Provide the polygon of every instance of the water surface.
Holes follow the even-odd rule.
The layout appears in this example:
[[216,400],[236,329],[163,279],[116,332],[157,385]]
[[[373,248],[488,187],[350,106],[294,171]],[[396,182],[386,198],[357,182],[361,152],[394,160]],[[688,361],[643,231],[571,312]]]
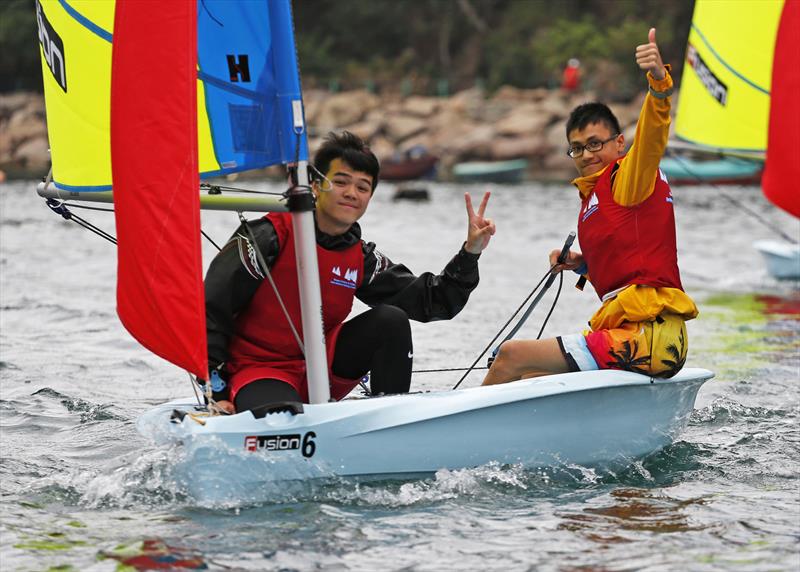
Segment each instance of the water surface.
[[[687,365],[715,370],[717,377],[701,389],[688,429],[675,444],[614,474],[573,466],[530,472],[514,466],[489,465],[413,481],[312,483],[282,490],[266,502],[203,508],[187,498],[174,473],[175,450],[151,444],[134,431],[136,417],[155,404],[190,393],[186,374],[142,349],[123,329],[115,316],[115,251],[112,245],[53,214],[33,192],[34,182],[0,185],[0,570],[102,570],[159,568],[229,570],[559,570],[800,570],[800,396],[799,285],[771,280],[751,242],[772,235],[710,187],[682,187],[675,190],[679,257],[684,285],[701,307],[701,317],[689,323],[690,349]],[[463,367],[469,365],[546,271],[548,251],[559,247],[574,226],[578,207],[574,189],[533,184],[493,187],[488,213],[497,220],[498,233],[481,259],[481,284],[455,321],[413,325],[416,369]],[[363,221],[364,236],[391,258],[418,272],[440,270],[466,237],[465,190],[477,201],[485,188],[430,184],[430,202],[392,202],[392,186],[381,184]],[[590,287],[578,293],[569,277],[544,335],[579,332],[598,304]],[[728,191],[789,234],[800,235],[799,223],[771,207],[754,187]],[[203,214],[204,229],[220,244],[237,225],[235,214]],[[416,374],[412,385],[419,389],[448,389],[460,378],[459,372]],[[549,295],[519,335],[535,337],[551,299]],[[113,218],[103,213],[75,211],[113,233]],[[475,372],[463,383],[477,386],[483,372]],[[207,243],[204,254],[206,265],[215,249]]]

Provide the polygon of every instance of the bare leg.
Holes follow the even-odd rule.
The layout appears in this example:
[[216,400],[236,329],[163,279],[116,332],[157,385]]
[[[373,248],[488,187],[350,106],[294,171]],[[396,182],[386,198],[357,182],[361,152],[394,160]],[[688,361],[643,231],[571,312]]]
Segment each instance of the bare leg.
[[525,378],[568,372],[570,369],[555,338],[539,340],[509,340],[502,345],[482,385],[490,385],[504,383]]

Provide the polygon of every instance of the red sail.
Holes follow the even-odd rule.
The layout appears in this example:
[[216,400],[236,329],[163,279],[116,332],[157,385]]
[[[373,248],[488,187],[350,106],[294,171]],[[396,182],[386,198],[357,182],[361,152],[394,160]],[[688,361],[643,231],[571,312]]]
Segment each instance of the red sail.
[[118,274],[117,301],[119,318],[130,333],[150,351],[205,379],[207,375],[207,357],[200,229],[196,94],[197,42],[197,3],[188,1],[117,0],[113,40],[111,96],[111,156],[118,245]]
[[800,129],[800,48],[797,42],[797,33],[800,29],[800,1],[786,1],[784,5],[778,31],[773,65],[767,154],[764,174],[762,180],[763,190],[767,198],[776,205],[797,217],[800,217],[800,192],[797,188],[797,183],[800,179],[800,162],[798,158],[798,136]]

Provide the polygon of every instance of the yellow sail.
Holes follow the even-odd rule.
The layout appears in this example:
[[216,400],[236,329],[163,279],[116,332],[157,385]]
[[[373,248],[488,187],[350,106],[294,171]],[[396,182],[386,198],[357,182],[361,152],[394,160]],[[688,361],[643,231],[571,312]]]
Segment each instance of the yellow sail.
[[113,1],[73,0],[66,2],[39,0],[36,4],[49,137],[54,180],[64,184],[62,188],[70,189],[75,186],[99,190],[110,189],[111,176],[109,123],[110,113],[110,79],[113,23],[115,6]]
[[[54,183],[60,189],[74,192],[111,191],[110,96],[115,0],[37,0],[36,5],[49,140]],[[203,80],[197,80],[199,169],[202,175],[213,175],[261,167],[276,162],[274,157],[266,153],[245,153],[254,148],[258,151],[258,131],[251,125],[261,126],[258,114],[239,112],[245,118],[234,125],[235,134],[218,143],[212,130],[212,114],[216,112],[216,124],[225,129],[229,109],[249,111],[254,107],[261,109],[265,97],[254,88],[232,87],[242,101],[222,101],[218,95],[214,103],[209,101],[209,81],[215,82],[218,92],[221,74],[216,69],[216,76],[205,74]],[[216,60],[225,61],[225,53]],[[229,142],[236,135],[240,141]]]
[[733,151],[750,151],[761,152],[766,151],[772,68],[775,40],[784,0],[696,0],[680,89],[676,126],[676,136],[695,144]]

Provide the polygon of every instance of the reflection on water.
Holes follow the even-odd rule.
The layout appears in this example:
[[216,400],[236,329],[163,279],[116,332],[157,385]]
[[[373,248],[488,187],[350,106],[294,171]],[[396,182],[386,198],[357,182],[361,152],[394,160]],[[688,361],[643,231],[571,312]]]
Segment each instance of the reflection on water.
[[702,525],[691,524],[685,508],[695,505],[705,505],[705,500],[701,498],[682,500],[672,498],[662,492],[638,488],[619,488],[609,492],[610,503],[583,509],[581,513],[566,513],[562,515],[564,521],[559,528],[580,533],[593,542],[600,544],[609,544],[630,542],[634,539],[621,533],[627,531],[662,533],[686,532],[706,528]]
[[183,547],[171,546],[159,539],[147,539],[128,545],[121,545],[110,551],[101,551],[98,556],[99,559],[111,559],[116,560],[122,565],[134,570],[148,571],[153,570],[204,570],[208,568],[201,555],[190,549]]

